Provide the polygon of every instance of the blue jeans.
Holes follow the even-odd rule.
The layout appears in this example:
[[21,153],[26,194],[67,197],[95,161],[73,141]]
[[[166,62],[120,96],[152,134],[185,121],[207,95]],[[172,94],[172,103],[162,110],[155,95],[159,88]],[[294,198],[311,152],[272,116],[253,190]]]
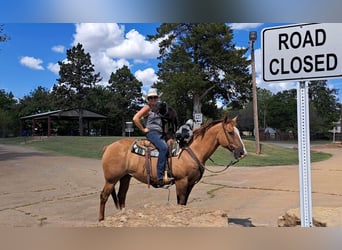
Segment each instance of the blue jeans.
[[168,152],[168,147],[164,139],[160,138],[162,137],[162,134],[160,132],[156,131],[149,131],[146,135],[147,139],[151,141],[155,146],[158,149],[159,153],[157,164],[157,176],[158,180],[159,180],[163,179],[164,175],[165,168]]

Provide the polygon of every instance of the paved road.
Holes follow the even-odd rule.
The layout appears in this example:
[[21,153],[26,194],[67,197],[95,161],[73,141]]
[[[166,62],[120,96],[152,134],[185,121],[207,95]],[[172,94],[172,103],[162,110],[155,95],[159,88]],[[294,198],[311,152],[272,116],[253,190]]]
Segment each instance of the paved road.
[[[0,226],[26,226],[30,227],[41,226],[88,226],[97,225],[99,194],[103,184],[101,160],[79,158],[41,152],[24,147],[0,145]],[[212,174],[206,171],[204,177],[200,183],[196,185],[190,196],[188,207],[199,208],[218,209],[226,211],[230,220],[241,224],[250,223],[256,226],[277,226],[277,218],[288,210],[299,207],[299,187],[298,166],[279,166],[277,167],[233,167],[221,174]],[[313,206],[334,207],[342,207],[342,148],[324,148],[322,149],[335,155],[327,161],[312,164],[312,178]],[[129,208],[139,208],[150,202],[166,204],[168,200],[169,194],[167,190],[149,189],[145,185],[132,180],[126,203]],[[107,205],[107,215],[116,213],[111,199]],[[173,186],[170,190],[170,202],[175,203],[175,191]]]

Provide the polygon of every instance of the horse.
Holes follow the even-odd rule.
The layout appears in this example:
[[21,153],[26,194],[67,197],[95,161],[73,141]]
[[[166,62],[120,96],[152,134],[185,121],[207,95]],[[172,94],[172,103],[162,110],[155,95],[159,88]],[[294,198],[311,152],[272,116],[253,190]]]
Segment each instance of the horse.
[[[204,164],[220,145],[233,153],[235,159],[240,160],[247,156],[247,152],[240,136],[239,131],[236,127],[237,117],[230,119],[225,115],[224,119],[211,122],[195,130],[193,139],[190,145],[182,149],[177,157],[172,157],[172,172],[174,179],[174,184],[176,188],[177,204],[182,205],[186,205],[190,194],[195,184],[199,182],[202,177],[204,170]],[[125,208],[126,204],[126,195],[129,187],[131,176],[143,183],[147,183],[147,175],[144,167],[145,157],[131,152],[131,146],[135,140],[134,138],[125,138],[112,143],[105,148],[102,158],[102,164],[105,183],[100,195],[99,221],[104,220],[105,210],[105,205],[110,195],[111,195],[114,201],[116,208],[121,210]],[[157,158],[151,158],[151,182],[157,182],[157,174],[156,166]],[[115,186],[118,182],[120,183],[118,193],[116,193]]]

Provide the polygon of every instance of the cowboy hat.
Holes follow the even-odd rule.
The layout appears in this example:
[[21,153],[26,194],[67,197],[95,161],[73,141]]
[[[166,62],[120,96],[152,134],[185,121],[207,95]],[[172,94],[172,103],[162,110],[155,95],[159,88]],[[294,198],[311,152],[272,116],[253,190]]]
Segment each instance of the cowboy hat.
[[160,97],[162,94],[161,92],[158,96],[157,89],[155,88],[150,88],[147,95],[143,94],[143,97],[147,99],[148,99],[148,97],[156,96]]

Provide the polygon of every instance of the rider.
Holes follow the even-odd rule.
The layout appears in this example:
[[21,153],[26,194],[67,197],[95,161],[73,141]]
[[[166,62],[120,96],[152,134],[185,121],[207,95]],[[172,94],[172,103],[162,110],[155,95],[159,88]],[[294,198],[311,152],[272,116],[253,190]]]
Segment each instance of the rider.
[[[157,187],[162,187],[170,184],[173,182],[173,178],[171,177],[164,179],[164,174],[168,152],[168,147],[165,141],[162,137],[163,134],[162,121],[161,117],[158,113],[157,108],[158,101],[161,94],[158,95],[156,88],[150,88],[147,95],[147,99],[148,103],[137,112],[133,118],[135,124],[142,132],[146,133],[147,139],[151,141],[159,151],[158,159],[157,164],[157,177],[158,181],[157,183]],[[145,128],[141,122],[141,118],[145,118],[144,119]]]

